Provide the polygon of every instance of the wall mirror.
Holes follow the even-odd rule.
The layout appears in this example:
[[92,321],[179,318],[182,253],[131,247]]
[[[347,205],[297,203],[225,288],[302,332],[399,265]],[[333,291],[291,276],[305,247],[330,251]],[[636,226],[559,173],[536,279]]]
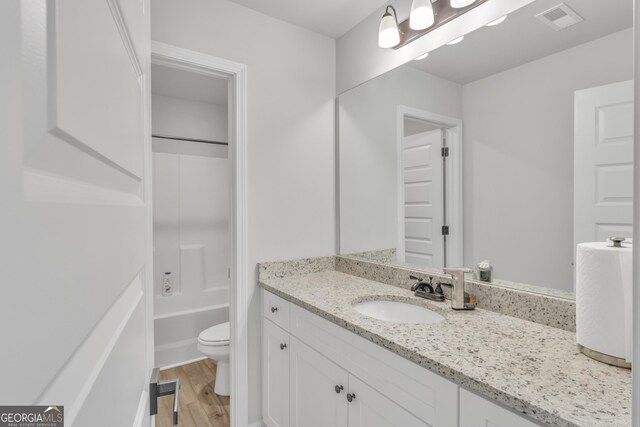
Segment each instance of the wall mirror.
[[485,259],[493,265],[492,282],[506,286],[526,286],[531,290],[572,298],[576,243],[605,240],[610,236],[632,237],[633,59],[632,0],[605,2],[598,0],[538,0],[509,15],[501,24],[480,28],[457,43],[444,46],[340,95],[338,103],[340,254],[385,262],[405,264],[439,272],[444,265],[474,267]]

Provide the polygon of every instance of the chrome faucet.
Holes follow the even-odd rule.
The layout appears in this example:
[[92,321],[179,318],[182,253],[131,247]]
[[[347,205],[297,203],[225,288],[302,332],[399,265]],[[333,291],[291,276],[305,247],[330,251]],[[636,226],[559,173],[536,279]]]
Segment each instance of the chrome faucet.
[[470,298],[466,301],[465,283],[464,274],[473,272],[473,270],[468,268],[451,268],[445,267],[443,269],[444,273],[452,275],[451,307],[455,310],[471,310],[475,309],[475,298]]

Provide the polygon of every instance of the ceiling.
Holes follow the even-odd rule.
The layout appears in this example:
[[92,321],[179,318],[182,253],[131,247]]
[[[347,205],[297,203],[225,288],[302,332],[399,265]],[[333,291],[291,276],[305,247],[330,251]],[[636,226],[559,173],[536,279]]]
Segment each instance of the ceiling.
[[[444,46],[430,53],[429,57],[420,61],[411,61],[407,65],[461,84],[465,84],[633,26],[633,0],[567,0],[563,1],[586,20],[562,31],[556,32],[537,19],[535,15],[559,4],[562,0],[537,0],[512,14],[504,22],[494,27],[485,27],[467,35],[461,43],[451,46]],[[288,22],[334,38],[338,38],[384,4],[385,0],[334,0],[312,1],[290,0],[230,0],[236,3]],[[157,94],[221,105],[227,105],[227,80],[153,64],[152,69],[152,91]]]
[[557,33],[534,16],[559,4],[562,0],[538,0],[511,14],[503,23],[493,27],[484,27],[466,36],[462,42],[456,45],[442,47],[432,52],[425,60],[411,61],[408,65],[457,83],[465,84],[532,61],[630,27],[633,23],[633,0],[565,0],[564,2],[584,18],[584,21]]
[[155,64],[152,64],[151,71],[152,92],[153,94],[213,104],[226,106],[228,102],[227,90],[228,84],[227,80],[197,73]]
[[386,0],[317,0],[313,1],[295,0],[230,0],[233,2],[273,17],[327,36],[336,39],[340,37],[380,7],[385,4]]

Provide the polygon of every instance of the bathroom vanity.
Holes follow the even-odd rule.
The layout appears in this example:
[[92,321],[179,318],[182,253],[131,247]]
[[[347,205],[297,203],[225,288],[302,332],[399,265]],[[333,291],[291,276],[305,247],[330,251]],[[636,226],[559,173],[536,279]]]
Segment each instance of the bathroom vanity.
[[[628,426],[631,422],[631,371],[596,362],[579,353],[573,332],[479,308],[473,311],[451,311],[450,301],[436,302],[415,297],[408,287],[388,284],[355,275],[344,264],[351,262],[340,257],[260,264],[263,316],[263,422],[270,427],[299,426],[450,426],[471,427],[491,425],[504,427],[557,426]],[[361,314],[352,307],[360,301],[400,301],[424,307],[444,317],[442,321],[429,324],[417,324],[383,321]],[[410,273],[398,267],[397,275]]]

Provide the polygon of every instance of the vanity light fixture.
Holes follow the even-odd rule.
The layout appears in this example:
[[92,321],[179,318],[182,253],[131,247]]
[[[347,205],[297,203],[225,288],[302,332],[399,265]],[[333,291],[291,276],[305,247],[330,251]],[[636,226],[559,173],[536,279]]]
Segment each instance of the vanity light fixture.
[[[400,37],[396,12],[394,6],[388,5],[380,22],[378,38],[378,45],[382,48],[390,48],[398,45],[400,41]],[[389,11],[392,10],[393,14]]]
[[431,0],[413,0],[411,6],[410,18],[409,18],[411,30],[421,30],[431,27],[435,22],[435,17]]
[[413,59],[416,61],[424,59],[428,57],[429,53],[430,52],[427,52]]
[[463,8],[469,6],[475,2],[477,0],[450,0],[451,6],[451,7],[456,8]]
[[485,25],[488,27],[497,25],[505,21],[507,17],[507,15],[505,15],[495,20],[490,22],[487,24]]
[[454,45],[459,43],[464,40],[464,35],[463,35],[445,44],[450,45]]
[[389,48],[398,49],[464,14],[489,0],[412,0],[410,17],[399,23],[395,9],[392,5],[387,6],[380,22],[378,37],[378,45],[382,48]]

